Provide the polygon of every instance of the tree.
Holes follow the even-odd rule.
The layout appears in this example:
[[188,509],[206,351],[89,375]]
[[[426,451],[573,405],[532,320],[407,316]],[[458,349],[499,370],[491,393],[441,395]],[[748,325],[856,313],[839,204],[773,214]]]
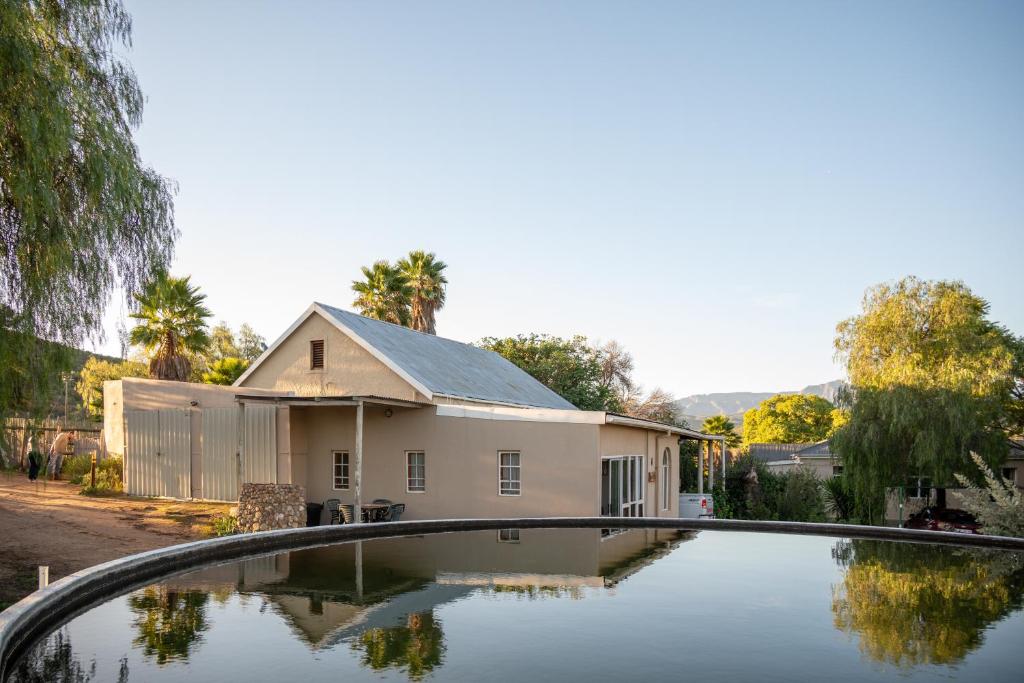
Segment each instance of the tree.
[[363,650],[362,664],[377,671],[393,668],[402,669],[411,681],[419,681],[442,664],[445,649],[444,636],[440,621],[436,619],[432,611],[409,613],[405,625],[372,628],[364,631],[360,637],[351,643],[352,650]]
[[212,364],[225,358],[234,357],[241,357],[241,352],[236,342],[234,333],[225,321],[221,321],[210,330],[210,342],[207,355],[207,363]]
[[931,665],[954,666],[980,647],[992,626],[1021,608],[1024,577],[1021,560],[1016,554],[989,548],[968,549],[945,546],[865,540],[839,541],[832,553],[844,571],[843,580],[833,589],[832,606],[835,628],[858,637],[860,650],[872,660],[900,667]]
[[210,332],[210,343],[204,360],[208,370],[216,362],[229,358],[241,359],[250,362],[254,361],[268,348],[265,338],[255,332],[251,326],[246,323],[241,324],[237,336],[226,322],[220,321]]
[[743,440],[744,444],[757,443],[807,443],[820,441],[828,437],[832,431],[834,405],[820,396],[797,394],[779,394],[762,402],[756,407],[745,412],[743,423]]
[[187,354],[199,354],[206,350],[210,342],[205,320],[212,315],[203,303],[207,295],[199,293],[198,287],[190,285],[190,277],[177,278],[162,273],[146,284],[143,293],[135,295],[139,310],[130,316],[140,321],[131,331],[131,344],[142,345],[150,355],[149,373],[152,378],[182,381],[189,381],[192,371],[192,363]]
[[443,273],[447,266],[444,262],[437,260],[435,254],[418,250],[410,252],[408,256],[400,260],[396,265],[411,289],[411,305],[410,316],[412,329],[436,335],[435,322],[435,313],[445,305],[447,280]]
[[239,357],[251,363],[257,359],[266,351],[267,347],[266,339],[262,336],[256,333],[250,325],[243,323],[239,329],[238,338],[238,343]]
[[865,293],[862,313],[838,324],[835,345],[837,356],[847,365],[850,387],[840,400],[850,408],[849,421],[833,436],[832,447],[843,459],[844,471],[863,517],[876,520],[884,507],[885,488],[900,486],[913,477],[928,477],[940,490],[938,505],[944,504],[943,487],[953,483],[953,473],[970,471],[969,452],[976,451],[994,468],[1007,456],[1007,407],[1013,403],[1016,338],[987,318],[988,304],[960,282],[924,281],[909,276],[897,283],[874,286]]
[[145,365],[131,361],[124,361],[117,363],[104,360],[92,356],[85,363],[80,371],[76,389],[81,398],[85,410],[89,417],[96,420],[102,420],[104,407],[103,386],[104,381],[118,380],[126,377],[148,377],[148,370]]
[[400,269],[382,260],[374,263],[372,267],[362,267],[364,279],[353,282],[352,287],[357,296],[353,303],[362,315],[398,325],[409,326],[411,322],[411,302],[413,291]]
[[716,415],[706,418],[703,422],[701,431],[706,434],[726,436],[726,443],[727,447],[734,448],[739,446],[741,442],[741,438],[735,430],[735,425],[729,417],[725,415]]
[[504,338],[483,338],[477,345],[497,353],[516,365],[574,405],[583,410],[606,410],[614,399],[611,389],[602,384],[601,364],[599,355],[595,349],[588,345],[585,337],[579,336],[567,339],[541,334],[531,334]]
[[133,615],[137,635],[133,640],[133,645],[141,648],[143,655],[161,665],[174,661],[187,662],[194,645],[201,641],[202,633],[209,629],[206,611],[209,593],[190,590],[179,590],[160,585],[149,587],[128,596],[128,606]]
[[12,411],[39,412],[48,407],[56,376],[71,368],[71,355],[63,350],[100,335],[105,303],[118,285],[131,295],[149,275],[169,262],[176,233],[173,220],[172,183],[141,163],[131,132],[140,124],[144,98],[131,68],[120,56],[120,49],[130,43],[131,21],[120,1],[39,0],[0,3],[0,294],[0,414]]
[[635,392],[636,388],[632,375],[634,368],[634,362],[631,354],[615,340],[611,340],[599,347],[599,352],[601,368],[601,384],[619,397],[620,404],[625,404],[627,398]]
[[669,424],[678,424],[675,397],[660,387],[656,387],[648,394],[644,395],[642,387],[634,385],[632,391],[623,399],[619,399],[618,403],[607,409],[615,412],[619,411],[629,416]]
[[249,361],[245,359],[233,357],[227,357],[213,362],[207,372],[202,373],[202,382],[207,384],[226,385],[231,385],[247,370],[250,365]]

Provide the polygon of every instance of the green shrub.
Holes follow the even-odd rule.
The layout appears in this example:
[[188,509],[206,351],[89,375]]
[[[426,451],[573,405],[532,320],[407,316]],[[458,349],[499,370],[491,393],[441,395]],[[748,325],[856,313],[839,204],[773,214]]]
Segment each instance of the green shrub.
[[[763,462],[746,455],[735,461],[727,468],[724,487],[715,486],[716,517],[744,519],[798,521],[822,521],[826,518],[821,484],[810,470],[797,468],[781,473],[775,472]],[[751,471],[756,475],[756,482],[751,478]]]
[[81,484],[84,476],[87,480],[91,467],[91,457],[88,453],[64,458],[61,464],[60,477],[74,484]]
[[220,515],[212,519],[212,525],[214,534],[218,537],[232,535],[238,533],[237,518],[230,515]]
[[855,502],[846,480],[841,476],[834,476],[822,482],[822,494],[826,512],[837,522],[853,522],[855,511]]
[[123,463],[120,458],[109,457],[98,462],[96,468],[96,485],[91,487],[91,477],[88,471],[83,475],[80,482],[82,486],[81,494],[86,495],[104,495],[123,492]]

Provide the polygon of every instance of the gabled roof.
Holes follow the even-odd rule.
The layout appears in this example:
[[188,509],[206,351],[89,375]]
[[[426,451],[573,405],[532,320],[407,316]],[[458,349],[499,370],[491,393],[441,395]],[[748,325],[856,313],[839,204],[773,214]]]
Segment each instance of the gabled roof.
[[512,363],[496,353],[460,342],[415,331],[405,327],[361,316],[329,305],[315,303],[234,383],[238,387],[298,326],[314,313],[320,314],[340,331],[365,349],[429,399],[436,396],[522,406],[576,410],[573,405]]
[[829,440],[826,439],[802,448],[794,453],[793,455],[801,457],[831,457],[830,444]]
[[751,443],[748,447],[748,454],[754,458],[766,462],[770,462],[782,460],[787,460],[796,452],[813,444],[802,443],[790,444],[768,443]]

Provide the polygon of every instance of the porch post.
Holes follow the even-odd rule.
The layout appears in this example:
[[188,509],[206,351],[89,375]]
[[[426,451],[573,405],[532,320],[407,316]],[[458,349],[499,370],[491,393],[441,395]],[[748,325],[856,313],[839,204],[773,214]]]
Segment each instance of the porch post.
[[697,494],[703,493],[703,471],[704,449],[704,440],[698,440],[697,475]]
[[363,429],[364,407],[363,400],[358,400],[356,407],[355,450],[354,502],[354,522],[359,524],[362,520],[361,513],[361,482],[363,455]]
[[721,443],[722,451],[721,474],[721,481],[724,490],[726,478],[726,455],[727,451],[726,444],[726,437],[723,435]]
[[714,487],[714,441],[708,441],[708,486],[709,492],[712,492]]
[[363,562],[363,552],[362,541],[357,541],[355,545],[355,570],[356,574],[355,578],[356,584],[357,604],[362,604],[364,597]]

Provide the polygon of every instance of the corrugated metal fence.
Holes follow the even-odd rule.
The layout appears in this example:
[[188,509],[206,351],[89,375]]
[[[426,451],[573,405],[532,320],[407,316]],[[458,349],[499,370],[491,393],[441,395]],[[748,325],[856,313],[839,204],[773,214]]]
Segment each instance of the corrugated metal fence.
[[[277,467],[276,408],[272,406],[247,406],[245,410],[244,462],[238,462],[238,408],[213,408],[200,411],[174,410],[126,411],[125,489],[127,493],[134,495],[186,498],[191,497],[193,490],[201,490],[201,498],[213,500],[238,500],[239,482],[277,483]],[[193,471],[193,450],[198,456],[198,471]],[[199,444],[192,444],[193,430],[201,440]],[[194,420],[201,420],[201,428],[192,429]]]

